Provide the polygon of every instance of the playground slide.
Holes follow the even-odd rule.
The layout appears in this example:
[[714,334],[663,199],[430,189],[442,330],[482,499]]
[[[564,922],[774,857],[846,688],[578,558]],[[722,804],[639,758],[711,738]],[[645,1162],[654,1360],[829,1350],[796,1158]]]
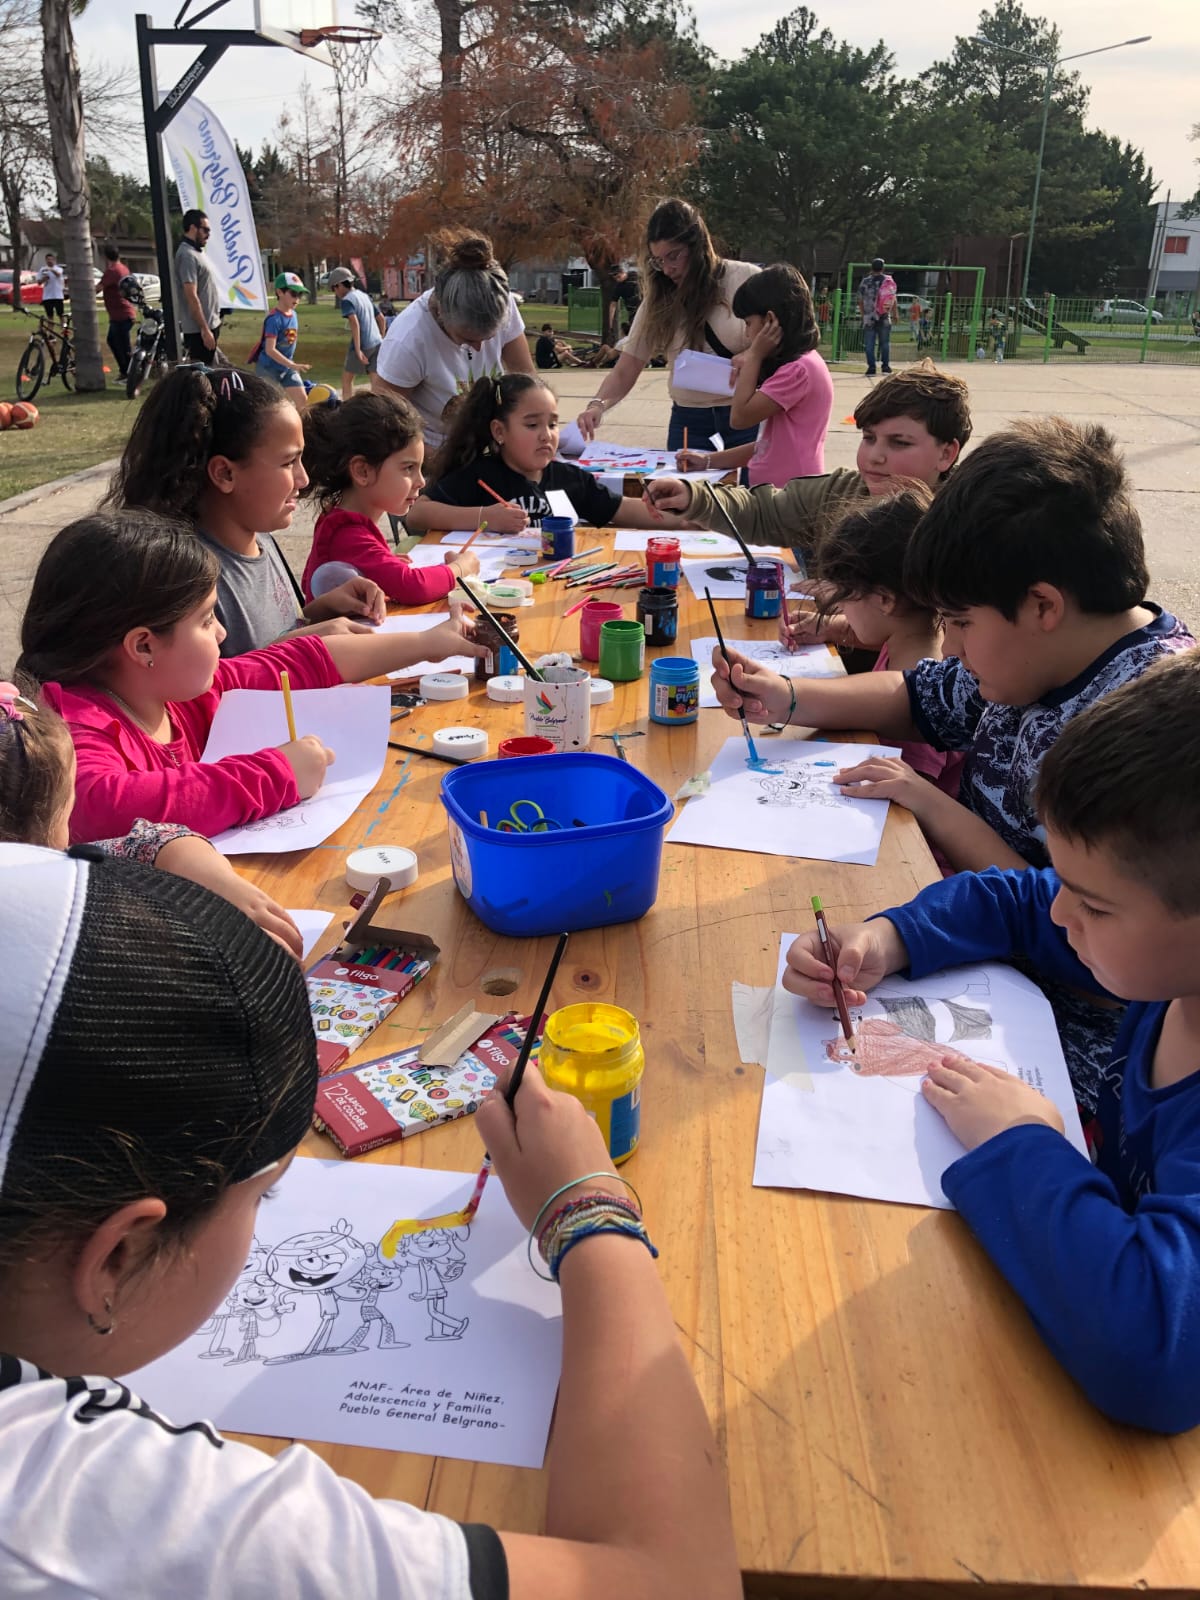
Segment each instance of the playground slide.
[[[1014,315],[1024,324],[1045,335],[1047,327],[1046,320],[1034,302],[1027,298],[1019,301],[1014,308]],[[1061,349],[1067,342],[1073,345],[1080,354],[1085,353],[1089,343],[1087,339],[1068,327],[1055,323],[1051,337],[1056,347]]]

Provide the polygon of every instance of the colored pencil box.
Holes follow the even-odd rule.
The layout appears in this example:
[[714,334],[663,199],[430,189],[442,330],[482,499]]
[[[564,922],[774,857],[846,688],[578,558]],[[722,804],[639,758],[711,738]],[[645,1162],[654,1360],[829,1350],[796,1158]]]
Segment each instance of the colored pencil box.
[[311,968],[306,976],[312,1020],[317,1040],[318,1071],[322,1076],[338,1071],[420,980],[426,976],[440,955],[439,947],[424,934],[388,927],[373,919],[389,887],[383,879],[367,895],[341,944]]
[[422,1046],[414,1047],[323,1078],[318,1086],[313,1117],[313,1127],[329,1136],[346,1158],[356,1156],[474,1112],[496,1081],[497,1072],[514,1063],[520,1051],[529,1019],[509,1015],[491,1028],[450,1067],[423,1066],[419,1059]]

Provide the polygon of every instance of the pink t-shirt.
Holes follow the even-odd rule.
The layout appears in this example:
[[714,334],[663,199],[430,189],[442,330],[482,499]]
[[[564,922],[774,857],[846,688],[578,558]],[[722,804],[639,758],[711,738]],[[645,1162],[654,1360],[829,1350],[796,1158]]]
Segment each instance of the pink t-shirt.
[[823,358],[814,350],[784,365],[759,385],[760,391],[782,408],[762,423],[754,453],[747,467],[750,488],[766,483],[782,489],[793,478],[824,474],[824,442],[832,413],[834,390],[831,376]]

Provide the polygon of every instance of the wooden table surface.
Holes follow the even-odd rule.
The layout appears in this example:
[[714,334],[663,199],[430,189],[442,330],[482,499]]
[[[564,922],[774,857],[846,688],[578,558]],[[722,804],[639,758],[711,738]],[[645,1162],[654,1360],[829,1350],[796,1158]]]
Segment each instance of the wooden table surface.
[[[739,1553],[748,1593],[781,1596],[968,1595],[985,1582],[1015,1594],[1191,1593],[1200,1586],[1200,1438],[1162,1439],[1110,1424],[1092,1409],[1045,1351],[1020,1305],[953,1213],[751,1185],[763,1071],[739,1063],[729,985],[773,983],[780,933],[810,925],[809,895],[820,892],[833,922],[862,916],[908,898],[937,872],[912,816],[892,805],[875,868],[667,844],[656,905],[639,922],[574,934],[551,996],[551,1008],[590,998],[612,999],[639,1017],[646,1051],[641,1147],[623,1170],[640,1189],[674,1315],[725,1459]],[[327,844],[306,854],[239,858],[239,865],[284,904],[338,914],[317,953],[332,945],[349,910],[343,857],[362,843],[404,843],[419,855],[419,882],[385,907],[405,926],[430,933],[443,949],[440,962],[354,1059],[367,1059],[414,1044],[470,997],[531,1009],[553,942],[502,939],[479,923],[454,888],[440,787],[443,764],[392,752],[375,793]],[[546,1484],[540,1472],[317,1443],[316,1452],[371,1491],[509,1530],[539,1529]],[[633,763],[671,793],[707,764],[737,724],[710,709],[691,728],[660,728],[647,718],[648,671],[593,714],[593,732],[646,730],[628,746]],[[453,722],[486,727],[492,742],[523,731],[522,707],[491,703],[479,686],[467,702],[425,706],[393,726],[406,742]],[[469,1119],[409,1139],[361,1159],[469,1171],[478,1168],[479,1141]],[[560,614],[583,593],[549,583],[519,618],[525,650],[578,649],[578,620]],[[679,645],[647,654],[687,654],[687,639],[712,633],[706,611],[681,581]],[[719,615],[730,637],[771,637],[775,624],[744,620],[741,603],[721,602]],[[314,1133],[304,1149],[328,1158],[334,1147]],[[617,591],[632,617],[638,590]],[[288,1441],[254,1439],[275,1452]]]

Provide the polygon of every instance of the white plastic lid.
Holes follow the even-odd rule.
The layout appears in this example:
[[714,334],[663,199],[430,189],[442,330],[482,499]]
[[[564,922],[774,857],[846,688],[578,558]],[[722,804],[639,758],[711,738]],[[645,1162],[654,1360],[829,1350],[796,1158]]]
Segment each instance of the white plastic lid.
[[518,675],[502,675],[489,678],[486,687],[488,698],[494,701],[507,703],[523,701],[525,677]]
[[428,701],[451,701],[468,697],[470,685],[466,675],[450,673],[434,673],[424,675],[419,679],[418,690],[420,697]]
[[614,700],[614,684],[609,680],[597,677],[593,677],[590,682],[590,705],[608,704]]
[[466,726],[452,726],[437,731],[433,734],[432,749],[435,754],[470,760],[486,756],[488,752],[488,735],[483,729]]
[[382,846],[360,849],[351,853],[346,860],[345,875],[349,887],[360,890],[369,890],[381,878],[385,878],[393,891],[409,886],[416,881],[418,874],[417,856],[408,848],[396,846]]

